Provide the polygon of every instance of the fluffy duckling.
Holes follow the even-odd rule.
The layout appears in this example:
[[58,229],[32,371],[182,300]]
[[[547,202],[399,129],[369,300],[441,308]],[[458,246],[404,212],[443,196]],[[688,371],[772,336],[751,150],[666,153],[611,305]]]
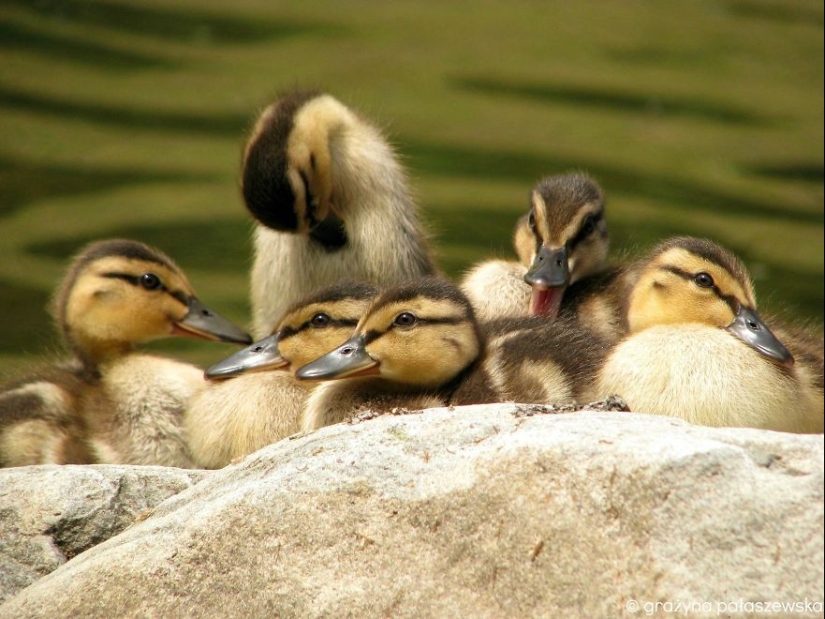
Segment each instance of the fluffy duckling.
[[386,289],[375,299],[349,339],[333,351],[298,369],[295,376],[300,380],[346,380],[319,385],[308,398],[302,421],[302,430],[307,432],[342,421],[363,410],[386,412],[396,407],[425,408],[443,406],[475,366],[483,349],[483,339],[470,304],[455,286],[441,278],[424,278]]
[[300,430],[300,416],[313,383],[295,380],[292,374],[295,370],[332,349],[349,337],[379,289],[365,282],[343,282],[318,291],[292,306],[271,335],[208,368],[205,376],[216,381],[191,399],[184,417],[186,432],[195,462],[205,468],[220,468],[271,443],[296,433]]
[[531,193],[531,210],[516,223],[513,242],[519,262],[495,260],[481,263],[467,273],[461,287],[471,300],[481,319],[488,320],[509,316],[540,315],[551,319],[558,316],[567,286],[605,269],[609,247],[609,240],[604,214],[604,195],[598,184],[584,173],[548,176],[535,185]]
[[[570,349],[570,340],[556,339],[562,330],[542,319],[497,322],[488,325],[491,353],[486,355],[486,338],[475,318],[471,304],[455,285],[437,278],[425,278],[385,290],[372,304],[350,339],[333,351],[298,370],[295,376],[300,379],[322,380],[347,379],[318,386],[308,398],[301,429],[309,431],[342,421],[363,410],[385,412],[397,407],[417,409],[431,407],[515,400],[521,402],[567,402],[575,397],[575,387],[570,382],[576,360],[571,363],[550,358],[548,351],[553,341]],[[544,334],[545,352],[539,350],[535,328],[548,328]]]
[[75,259],[52,301],[52,312],[64,340],[74,355],[74,359],[12,384],[0,394],[0,466],[36,464],[105,463],[148,464],[186,467],[193,465],[180,426],[182,411],[189,397],[204,385],[202,371],[192,365],[135,351],[136,345],[167,336],[189,336],[236,343],[248,343],[252,339],[242,330],[207,308],[197,298],[184,273],[162,252],[131,240],[107,240],[88,245]]
[[[627,316],[629,335],[617,345],[602,368],[598,382],[599,395],[619,393],[633,410],[678,417],[700,425],[748,427],[797,432],[823,432],[823,394],[822,341],[804,343],[798,335],[781,342],[756,312],[753,289],[745,268],[736,257],[711,241],[681,236],[662,243],[640,265],[628,299]],[[791,333],[778,328],[777,333]]]
[[385,285],[436,272],[427,241],[419,223],[416,206],[407,187],[404,171],[383,135],[367,121],[327,93],[308,91],[285,94],[262,113],[245,148],[242,169],[242,193],[249,211],[258,222],[254,237],[255,255],[251,275],[251,300],[255,336],[261,338],[281,319],[287,307],[318,288],[349,278]]

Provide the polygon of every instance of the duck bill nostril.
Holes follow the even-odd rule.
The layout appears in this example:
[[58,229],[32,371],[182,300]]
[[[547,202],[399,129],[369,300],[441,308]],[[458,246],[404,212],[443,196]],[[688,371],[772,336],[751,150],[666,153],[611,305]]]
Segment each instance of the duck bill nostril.
[[565,286],[569,283],[570,277],[568,262],[568,256],[566,247],[552,249],[542,246],[537,254],[531,267],[524,277],[525,282],[534,287],[545,289]]
[[371,357],[367,351],[363,336],[355,336],[343,345],[310,363],[303,366],[296,371],[295,377],[301,380],[332,380],[380,374],[379,362]]
[[177,335],[229,342],[247,345],[252,343],[252,338],[243,330],[230,321],[209,309],[195,296],[188,299],[188,311],[186,315],[175,323],[173,327],[173,334]]
[[773,333],[754,310],[740,306],[734,321],[725,329],[762,354],[783,364],[789,366],[794,364],[794,359],[791,353]]
[[252,372],[273,370],[285,368],[289,365],[288,361],[281,356],[279,348],[277,335],[272,335],[208,367],[205,374],[208,379],[224,379]]

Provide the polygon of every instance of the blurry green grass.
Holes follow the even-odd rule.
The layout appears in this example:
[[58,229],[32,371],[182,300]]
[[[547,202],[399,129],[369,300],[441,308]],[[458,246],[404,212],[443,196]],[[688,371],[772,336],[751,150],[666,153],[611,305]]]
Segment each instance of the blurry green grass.
[[[243,137],[260,109],[278,92],[298,85],[324,88],[381,125],[404,161],[443,267],[453,277],[486,256],[509,257],[513,222],[527,207],[530,187],[544,175],[578,169],[589,171],[607,191],[609,223],[615,254],[637,254],[667,235],[686,233],[714,238],[743,256],[751,270],[762,307],[823,327],[823,5],[813,0],[737,0],[505,3],[487,1],[394,3],[307,1],[301,3],[164,1],[0,0],[0,313],[0,379],[55,350],[55,337],[44,306],[70,255],[91,239],[125,235],[159,246],[183,265],[204,302],[242,324],[248,323],[246,276],[251,259],[250,225],[236,186]],[[177,340],[152,346],[203,364],[232,350],[218,345]]]

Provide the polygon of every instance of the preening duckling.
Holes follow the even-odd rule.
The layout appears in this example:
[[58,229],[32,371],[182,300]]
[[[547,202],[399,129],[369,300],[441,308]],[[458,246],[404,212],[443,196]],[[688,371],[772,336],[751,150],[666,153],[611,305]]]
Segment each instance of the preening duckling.
[[317,289],[345,279],[365,280],[381,286],[436,272],[427,241],[418,220],[417,209],[407,187],[404,171],[381,133],[367,121],[327,93],[294,92],[281,97],[261,114],[244,151],[242,188],[246,206],[259,223],[255,232],[255,254],[251,277],[251,299],[255,336],[261,338],[281,319],[287,307]]
[[205,375],[212,379],[232,379],[213,383],[192,398],[184,416],[188,440],[196,463],[206,468],[220,468],[269,444],[298,432],[300,428],[300,416],[309,393],[315,383],[294,380],[293,374],[295,370],[327,352],[348,338],[378,290],[368,283],[343,282],[321,290],[293,305],[271,335],[208,368]]
[[757,314],[751,282],[743,265],[734,255],[710,241],[680,236],[663,243],[638,265],[637,277],[629,296],[627,314],[629,334],[610,355],[601,372],[597,387],[602,396],[618,392],[633,410],[678,417],[700,425],[749,427],[797,432],[823,432],[823,382],[820,345],[803,346],[791,337],[783,344]]
[[515,228],[513,242],[519,262],[495,260],[481,263],[468,272],[462,283],[462,289],[469,297],[481,319],[488,320],[507,316],[540,315],[553,319],[559,314],[567,286],[605,269],[609,247],[609,238],[605,221],[603,192],[596,182],[586,175],[575,173],[547,177],[536,184],[531,193],[531,208],[528,214],[519,219]]
[[32,464],[107,463],[149,464],[187,467],[192,465],[180,425],[184,406],[191,395],[204,385],[201,370],[189,364],[135,351],[135,346],[159,338],[179,335],[248,344],[252,339],[242,330],[205,307],[196,296],[181,269],[164,254],[139,242],[124,240],[107,240],[88,245],[75,259],[53,300],[52,312],[64,340],[74,355],[74,360],[46,369],[40,374],[11,385],[0,394],[0,465],[9,466]]

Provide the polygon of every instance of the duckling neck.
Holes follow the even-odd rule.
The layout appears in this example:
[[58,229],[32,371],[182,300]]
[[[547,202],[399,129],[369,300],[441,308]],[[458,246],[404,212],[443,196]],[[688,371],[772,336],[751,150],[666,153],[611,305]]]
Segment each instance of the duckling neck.
[[75,355],[81,362],[86,371],[96,374],[100,366],[112,360],[125,355],[133,351],[135,347],[129,343],[116,341],[102,340],[77,334],[67,333],[65,338]]

